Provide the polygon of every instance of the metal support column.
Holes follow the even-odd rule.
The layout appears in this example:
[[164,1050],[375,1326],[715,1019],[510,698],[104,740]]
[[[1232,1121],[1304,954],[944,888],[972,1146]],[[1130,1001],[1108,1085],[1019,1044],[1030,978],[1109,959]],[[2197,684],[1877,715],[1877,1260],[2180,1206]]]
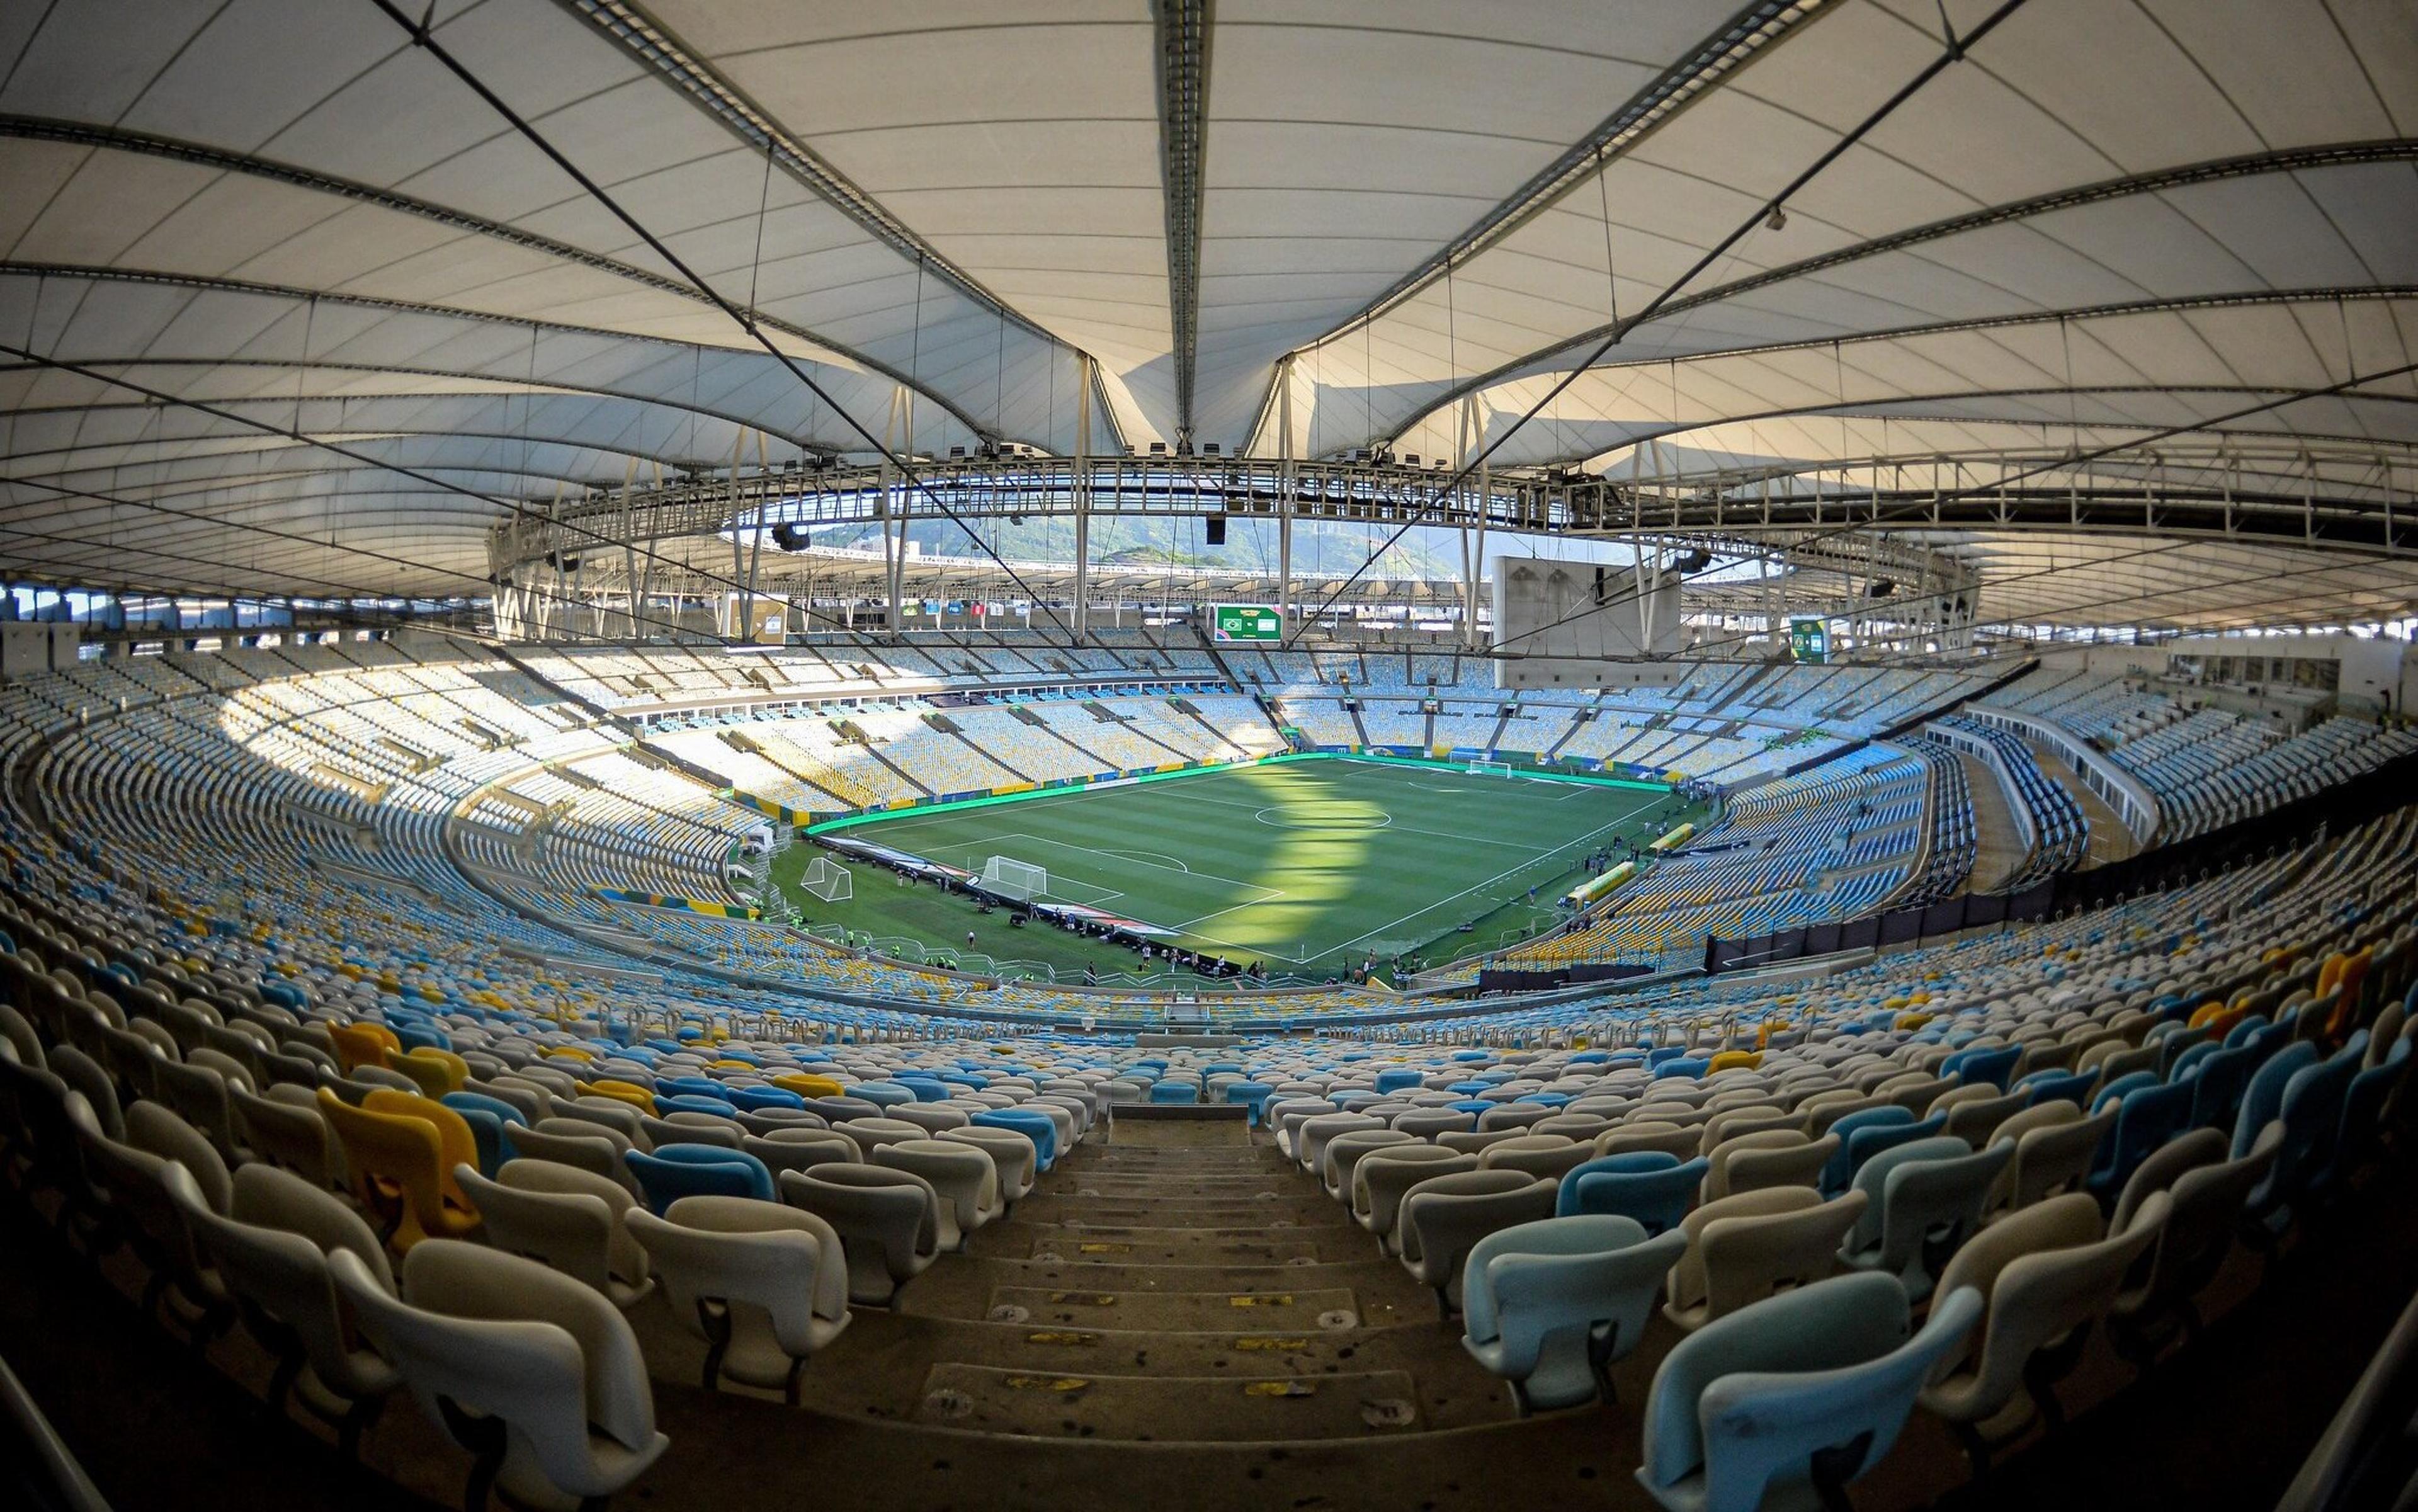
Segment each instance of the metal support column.
[[1093,494],[1091,422],[1097,386],[1094,359],[1087,354],[1078,357],[1079,404],[1077,410],[1075,445],[1070,480],[1070,500],[1074,517],[1074,570],[1071,628],[1079,640],[1087,634],[1090,595],[1089,530]]
[[[882,469],[882,509],[886,518],[883,531],[887,573],[887,611],[889,631],[895,634],[904,630],[904,563],[907,551],[910,514],[908,487],[885,459]],[[905,455],[911,447],[913,435],[912,394],[903,384],[894,391],[883,440],[891,454]]]
[[1292,559],[1293,514],[1297,504],[1293,413],[1293,358],[1287,357],[1278,371],[1279,431],[1278,509],[1278,591],[1279,616],[1286,635],[1294,634]]

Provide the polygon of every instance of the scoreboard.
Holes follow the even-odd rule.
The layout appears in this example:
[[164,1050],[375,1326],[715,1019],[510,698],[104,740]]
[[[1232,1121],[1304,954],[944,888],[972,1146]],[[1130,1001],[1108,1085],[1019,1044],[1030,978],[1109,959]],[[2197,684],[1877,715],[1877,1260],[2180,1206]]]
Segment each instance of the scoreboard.
[[1792,618],[1789,622],[1789,646],[1793,660],[1799,664],[1823,664],[1828,660],[1827,627],[1824,619],[1810,618]]
[[1272,606],[1221,604],[1212,607],[1212,637],[1214,642],[1280,642],[1284,636],[1281,612]]

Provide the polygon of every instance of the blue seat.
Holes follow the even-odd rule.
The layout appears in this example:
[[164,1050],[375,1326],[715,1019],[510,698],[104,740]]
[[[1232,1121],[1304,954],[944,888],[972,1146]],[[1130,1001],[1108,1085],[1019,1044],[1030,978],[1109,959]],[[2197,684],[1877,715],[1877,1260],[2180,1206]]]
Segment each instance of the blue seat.
[[2030,1095],[2027,1107],[2036,1107],[2050,1101],[2064,1100],[2081,1106],[2100,1079],[2097,1072],[2076,1073],[2050,1070],[2028,1076],[2016,1084],[2017,1089],[2028,1089]]
[[2211,1127],[2229,1132],[2244,1091],[2258,1063],[2258,1051],[2248,1046],[2227,1047],[2212,1042],[2196,1046],[2178,1065],[2177,1077],[2195,1089],[2190,1122],[2195,1127]]
[[1247,1080],[1227,1084],[1223,1090],[1223,1099],[1227,1104],[1243,1103],[1250,1106],[1249,1122],[1255,1127],[1264,1122],[1266,1106],[1275,1096],[1275,1086],[1263,1082]]
[[405,1052],[416,1048],[436,1048],[450,1051],[453,1048],[450,1036],[425,1020],[416,1020],[390,1016],[389,1026],[396,1034]]
[[2295,1073],[2319,1061],[2319,1051],[2313,1044],[2304,1041],[2289,1044],[2267,1059],[2250,1077],[2239,1103],[2229,1159],[2245,1159],[2261,1128],[2280,1116],[2285,1089]]
[[2141,1070],[2126,1074],[2104,1085],[2095,1092],[2086,1109],[2086,1113],[2094,1114],[2112,1102],[2119,1101],[2136,1091],[2158,1085],[2161,1080],[2154,1072]]
[[1819,1179],[1820,1189],[1827,1196],[1834,1196],[1846,1190],[1852,1182],[1856,1163],[1851,1156],[1850,1144],[1854,1135],[1861,1129],[1911,1124],[1915,1123],[1913,1111],[1901,1106],[1890,1105],[1861,1109],[1841,1116],[1830,1124],[1827,1132],[1839,1138],[1840,1145],[1824,1168]]
[[1684,1058],[1665,1061],[1655,1069],[1655,1079],[1684,1077],[1700,1078],[1706,1075],[1710,1063],[1708,1058]]
[[776,1109],[803,1110],[805,1102],[802,1095],[786,1088],[768,1086],[731,1087],[727,1092],[732,1107],[741,1112],[758,1112]]
[[1940,1068],[1939,1075],[1958,1077],[1966,1085],[1986,1082],[2004,1092],[2025,1050],[2019,1046],[1962,1050],[1949,1057]]
[[631,1150],[622,1157],[640,1185],[648,1209],[659,1215],[681,1198],[696,1195],[735,1196],[770,1201],[777,1199],[773,1181],[765,1163],[751,1154],[719,1146],[673,1144],[660,1146],[651,1153]]
[[2406,1035],[2396,1034],[2381,1063],[2358,1071],[2346,1094],[2334,1155],[2312,1184],[2319,1190],[2327,1190],[2338,1184],[2380,1150],[2383,1115],[2394,1093],[2413,1062],[2410,1039]]
[[503,1133],[506,1124],[527,1126],[527,1122],[519,1109],[499,1099],[475,1092],[458,1091],[447,1093],[438,1101],[459,1113],[469,1126],[478,1149],[480,1173],[492,1179],[504,1160]]
[[1943,1135],[1948,1116],[1943,1112],[1917,1121],[1870,1125],[1858,1128],[1843,1143],[1849,1169],[1848,1186],[1855,1185],[1855,1174],[1876,1154],[1901,1146]]
[[2273,1233],[2280,1233],[2290,1222],[2296,1210],[2332,1157],[2345,1103],[2364,1054],[2366,1032],[2362,1031],[2331,1058],[2300,1067],[2287,1082],[2277,1112],[2286,1128],[2274,1165],[2264,1181],[2252,1190],[2246,1207],[2247,1214]]
[[1170,1077],[1151,1083],[1148,1099],[1151,1104],[1193,1104],[1199,1101],[1200,1084],[1190,1077]]
[[1889,1275],[1838,1276],[1779,1294],[1711,1321],[1676,1344],[1656,1373],[1644,1425],[1639,1483],[1669,1512],[1753,1512],[1765,1505],[1845,1505],[1844,1488],[1876,1465],[1892,1447],[1930,1371],[1976,1326],[1983,1309],[1981,1294],[1963,1287],[1936,1304],[1921,1332],[1913,1335],[1905,1290]]
[[1375,1079],[1375,1090],[1381,1093],[1416,1089],[1422,1086],[1424,1079],[1423,1073],[1404,1067],[1379,1072]]
[[1557,1190],[1556,1215],[1598,1214],[1625,1216],[1638,1223],[1650,1236],[1677,1229],[1695,1201],[1710,1162],[1701,1155],[1684,1163],[1665,1152],[1631,1152],[1591,1159],[1563,1174]]
[[846,1089],[846,1095],[873,1103],[884,1109],[911,1103],[918,1100],[912,1090],[894,1080],[882,1080],[859,1084]]
[[1057,1149],[1056,1124],[1048,1115],[1033,1111],[1009,1108],[1005,1109],[987,1109],[972,1115],[970,1121],[972,1126],[1008,1129],[1025,1135],[1035,1145],[1037,1168],[1046,1171],[1053,1166]]
[[705,1099],[716,1103],[728,1104],[730,1089],[724,1084],[707,1077],[692,1076],[660,1078],[654,1086],[659,1101],[666,1096],[686,1096]]
[[2239,1047],[2249,1044],[2263,1031],[2272,1026],[2268,1016],[2262,1014],[2248,1016],[2227,1033],[2223,1043],[2228,1048]]
[[2126,1092],[2119,1105],[2116,1126],[2099,1147],[2097,1167],[2086,1180],[2087,1188],[2109,1207],[2144,1159],[2190,1126],[2196,1089],[2191,1082],[2158,1083],[2152,1078],[2150,1084]]
[[2165,1080],[2174,1081],[2197,1074],[2196,1069],[2213,1057],[2226,1053],[2222,1044],[2211,1038],[2202,1037],[2182,1048],[2161,1073]]
[[1687,1236],[1676,1229],[1651,1238],[1640,1224],[1623,1216],[1588,1214],[1530,1221],[1488,1233],[1469,1250],[1463,1269],[1463,1348],[1491,1372],[1507,1380],[1520,1410],[1573,1406],[1613,1393],[1607,1369],[1640,1344],[1663,1276],[1686,1247]]

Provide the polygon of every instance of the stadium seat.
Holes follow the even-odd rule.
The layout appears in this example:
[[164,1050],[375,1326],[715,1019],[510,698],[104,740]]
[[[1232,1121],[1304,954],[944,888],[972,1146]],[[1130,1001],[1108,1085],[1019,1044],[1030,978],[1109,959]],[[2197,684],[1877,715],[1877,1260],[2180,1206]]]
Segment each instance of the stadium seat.
[[926,1138],[881,1146],[870,1152],[870,1165],[911,1172],[929,1184],[939,1199],[937,1244],[944,1251],[961,1250],[968,1236],[1002,1214],[996,1166],[988,1153],[975,1146]]
[[1982,1298],[1967,1290],[1944,1297],[1911,1338],[1905,1289],[1888,1275],[1839,1276],[1777,1296],[1706,1325],[1676,1345],[1658,1369],[1645,1412],[1640,1484],[1669,1512],[1751,1512],[1764,1504],[1840,1504],[1845,1486],[1875,1466],[1892,1448],[1927,1375],[1977,1324]]
[[[2029,1206],[1976,1236],[1951,1259],[1938,1282],[1945,1295],[1961,1296],[1968,1288],[1985,1299],[1983,1321],[1921,1392],[1921,1404],[1955,1429],[1978,1474],[1987,1471],[1990,1455],[2010,1437],[2001,1422],[2020,1391],[2053,1427],[2064,1422],[2054,1384],[2078,1363],[2090,1327],[2112,1307],[2127,1271],[2159,1238],[2172,1204],[2166,1193],[2154,1194],[2116,1226],[2104,1231],[2098,1204],[2087,1194],[2070,1193]],[[1995,1440],[1984,1426],[1998,1426]]]
[[624,1230],[625,1220],[636,1205],[624,1186],[592,1171],[541,1159],[521,1158],[507,1162],[491,1181],[464,1166],[454,1174],[482,1214],[485,1242],[497,1249],[539,1261],[590,1287],[619,1307],[629,1308],[644,1299],[653,1289],[644,1255]]
[[715,1195],[773,1200],[775,1194],[771,1173],[761,1162],[743,1152],[713,1145],[670,1144],[648,1153],[634,1150],[623,1153],[622,1161],[635,1179],[647,1209],[660,1215],[672,1202],[688,1196]]
[[859,1305],[889,1306],[900,1287],[930,1266],[939,1254],[939,1198],[927,1182],[909,1171],[868,1166],[831,1165],[804,1172],[784,1171],[780,1179],[781,1199],[824,1220],[840,1237],[849,1277],[849,1301]]
[[1516,1169],[1475,1169],[1462,1173],[1431,1176],[1408,1188],[1401,1199],[1397,1219],[1400,1259],[1415,1279],[1434,1291],[1444,1316],[1459,1311],[1463,1264],[1472,1246],[1486,1234],[1520,1223],[1553,1216],[1556,1184]]
[[1787,1185],[1736,1194],[1710,1201],[1688,1214],[1679,1227],[1686,1247],[1671,1269],[1664,1316],[1687,1332],[1790,1288],[1807,1285],[1831,1275],[1836,1267],[1836,1251],[1867,1205],[1864,1193],[1853,1192],[1827,1201],[1809,1186]]
[[341,1248],[360,1265],[363,1282],[391,1293],[394,1280],[382,1245],[354,1211],[317,1183],[262,1163],[236,1170],[229,1211],[222,1215],[203,1205],[189,1206],[185,1214],[249,1333],[276,1361],[266,1397],[269,1410],[283,1413],[293,1401],[338,1429],[338,1449],[347,1460],[358,1458],[360,1439],[402,1380],[392,1367],[363,1342],[331,1279],[327,1257]]
[[1838,1252],[1842,1263],[1854,1269],[1881,1271],[1898,1278],[1909,1297],[1919,1302],[1931,1294],[1939,1258],[1952,1253],[1978,1226],[1994,1182],[2012,1158],[2012,1147],[2003,1142],[1976,1153],[1960,1140],[1937,1136],[1893,1147],[1872,1157],[1858,1172],[1854,1190],[1866,1194],[1869,1203]]
[[1491,1372],[1507,1380],[1520,1411],[1573,1406],[1600,1395],[1614,1397],[1608,1368],[1639,1347],[1660,1282],[1685,1241],[1674,1233],[1651,1238],[1630,1219],[1593,1215],[1542,1219],[1498,1229],[1477,1241],[1463,1264],[1464,1348]]
[[1352,1211],[1355,1222],[1377,1238],[1383,1254],[1399,1254],[1399,1213],[1403,1194],[1429,1177],[1476,1171],[1478,1157],[1416,1141],[1377,1147],[1365,1153],[1353,1166]]
[[475,1457],[467,1504],[480,1505],[489,1486],[528,1506],[598,1502],[625,1488],[659,1458],[670,1442],[655,1428],[651,1394],[638,1343],[619,1310],[582,1284],[528,1260],[441,1238],[414,1247],[404,1262],[400,1297],[389,1293],[350,1250],[330,1253],[328,1266],[340,1294],[436,1423]]
[[781,1390],[789,1405],[797,1404],[800,1374],[810,1358],[849,1326],[848,1273],[841,1238],[824,1219],[792,1206],[743,1198],[695,1196],[679,1199],[662,1217],[639,1209],[628,1214],[631,1236],[650,1257],[677,1321],[708,1346],[701,1384],[712,1391],[725,1375],[746,1385]]

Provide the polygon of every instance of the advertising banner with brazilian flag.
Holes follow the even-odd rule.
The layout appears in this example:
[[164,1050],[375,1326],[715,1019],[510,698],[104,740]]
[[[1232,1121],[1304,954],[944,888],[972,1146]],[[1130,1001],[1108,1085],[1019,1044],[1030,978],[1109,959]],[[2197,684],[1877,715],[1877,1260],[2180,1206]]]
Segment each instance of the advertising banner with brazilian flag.
[[591,894],[606,901],[687,912],[703,917],[740,920],[759,920],[764,916],[759,909],[716,902],[591,885],[588,890]]
[[1263,605],[1217,604],[1212,608],[1212,638],[1217,643],[1275,643],[1282,640],[1284,632],[1282,614],[1276,607]]

